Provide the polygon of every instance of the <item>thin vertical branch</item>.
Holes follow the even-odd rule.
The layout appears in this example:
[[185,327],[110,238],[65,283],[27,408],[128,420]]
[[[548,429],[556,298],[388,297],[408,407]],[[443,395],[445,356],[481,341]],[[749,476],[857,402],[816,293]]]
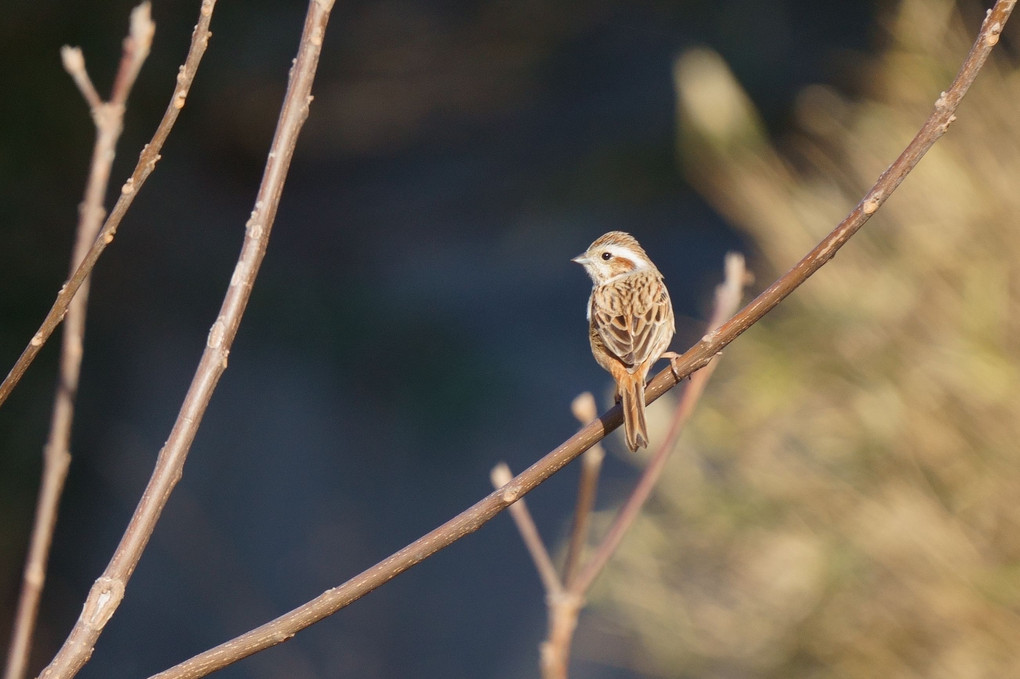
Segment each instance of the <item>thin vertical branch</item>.
[[[69,444],[82,357],[89,282],[87,277],[70,305],[64,326],[60,368],[48,440],[44,449],[44,468],[16,616],[14,621],[4,678],[21,679],[25,676],[41,596],[45,581],[46,569],[60,499],[71,460]],[[121,134],[125,104],[131,89],[150,50],[155,27],[151,19],[149,2],[144,2],[132,11],[128,36],[125,40],[119,70],[109,102],[101,101],[88,75],[80,49],[65,46],[61,51],[63,64],[89,104],[96,129],[96,137],[83,201],[79,209],[79,220],[69,275],[73,274],[97,236],[105,214],[103,206],[117,142]]]
[[[576,576],[579,568],[587,536],[587,529],[596,498],[598,481],[605,454],[604,449],[600,443],[594,445],[582,455],[581,469],[574,515],[563,572],[564,585],[569,586]],[[597,411],[594,398],[590,392],[586,392],[573,400],[572,409],[574,416],[583,424],[587,424],[597,419]]]
[[566,679],[568,675],[568,664],[573,638],[580,612],[585,602],[583,597],[577,595],[573,589],[564,589],[556,596],[547,596],[548,636],[540,645],[540,663],[542,679]]

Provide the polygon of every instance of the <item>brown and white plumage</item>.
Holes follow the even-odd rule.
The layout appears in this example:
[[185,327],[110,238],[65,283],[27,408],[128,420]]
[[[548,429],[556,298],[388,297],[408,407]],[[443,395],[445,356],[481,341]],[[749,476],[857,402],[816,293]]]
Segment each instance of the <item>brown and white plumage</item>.
[[674,333],[674,318],[670,300],[661,274],[635,239],[627,233],[616,231],[605,234],[592,243],[586,252],[573,260],[583,266],[594,282],[588,306],[589,337],[593,354],[597,362],[612,375],[617,385],[617,394],[622,403],[627,446],[633,451],[649,443],[644,413],[645,403],[644,389],[648,371],[667,349]]

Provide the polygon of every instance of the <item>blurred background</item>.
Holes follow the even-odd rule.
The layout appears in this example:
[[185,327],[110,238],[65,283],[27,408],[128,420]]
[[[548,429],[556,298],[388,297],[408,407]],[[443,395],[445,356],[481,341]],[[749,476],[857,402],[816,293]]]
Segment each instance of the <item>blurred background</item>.
[[[962,61],[985,8],[975,4],[721,0],[717,2],[361,2],[337,4],[330,21],[311,108],[248,313],[179,485],[117,612],[81,676],[147,676],[277,616],[372,565],[489,493],[488,470],[503,459],[519,472],[576,430],[568,404],[587,389],[608,405],[612,385],[588,352],[584,307],[590,283],[571,258],[607,229],[635,234],[666,276],[678,316],[677,351],[699,338],[726,250],[746,251],[759,290],[832,228],[908,141]],[[1016,314],[1017,88],[1013,24],[947,137],[838,259],[730,349],[648,513],[599,584],[580,623],[571,668],[578,677],[1014,677],[1020,611]],[[70,472],[44,596],[32,670],[39,670],[61,644],[127,523],[192,376],[240,247],[303,20],[303,3],[252,2],[217,6],[210,49],[161,160],[94,274]],[[100,93],[108,93],[132,2],[18,4],[7,9],[0,49],[0,366],[12,366],[63,282],[93,138],[87,107],[59,63],[60,45],[80,45]],[[535,677],[546,618],[542,589],[508,516],[500,518],[293,640],[222,671],[227,677]],[[56,371],[57,342],[48,345],[0,413],[0,637],[6,645],[32,517]],[[163,113],[197,16],[197,3],[155,3],[156,41],[131,98],[111,184],[116,192]],[[548,542],[558,545],[569,523],[577,471],[572,465],[527,497]],[[607,461],[599,505],[618,506],[638,472],[641,459],[617,454]],[[670,415],[664,402],[649,410],[658,423]]]

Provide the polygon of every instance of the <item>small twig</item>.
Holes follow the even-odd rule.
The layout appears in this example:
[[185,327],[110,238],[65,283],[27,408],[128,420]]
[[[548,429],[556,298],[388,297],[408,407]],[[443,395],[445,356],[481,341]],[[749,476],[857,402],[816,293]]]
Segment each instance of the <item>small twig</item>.
[[[160,158],[160,151],[186,101],[187,96],[211,35],[209,25],[216,0],[203,0],[198,21],[193,32],[190,48],[185,62],[178,72],[176,86],[166,111],[151,140],[142,150],[134,170],[121,189],[121,193],[102,229],[77,268],[61,288],[52,306],[41,325],[0,386],[0,406],[4,403],[40,350],[66,315],[70,302],[91,272],[103,251],[113,240],[124,215]],[[140,68],[140,63],[122,67],[115,82],[111,104],[123,106],[123,100],[118,98],[118,92],[127,93],[122,83],[127,83],[130,71]],[[89,80],[86,85],[76,77],[75,81],[91,104],[99,101],[98,94],[93,98],[86,90],[96,93]],[[75,62],[82,56],[71,51],[62,56]]]
[[[339,586],[261,626],[193,657],[154,677],[161,679],[197,678],[291,638],[299,631],[329,616],[480,527],[520,497],[535,488],[622,423],[622,409],[617,405],[515,477],[512,481],[425,535]],[[880,177],[858,206],[827,236],[796,265],[716,331],[708,334],[670,367],[660,372],[646,388],[646,400],[651,403],[692,373],[709,363],[716,354],[761,318],[828,261],[880,206],[932,145],[940,138],[954,118],[954,112],[995,44],[1017,0],[998,0],[983,23],[977,39],[949,90],[938,98],[935,109],[903,153]]]
[[[596,444],[583,454],[574,515],[564,566],[563,577],[564,584],[569,587],[576,576],[587,537],[587,528],[596,497],[598,481],[605,454],[602,444]],[[574,415],[584,426],[597,418],[597,410],[594,398],[590,392],[585,392],[573,400],[572,409]]]
[[[510,514],[530,554],[548,595],[553,596],[562,592],[563,587],[549,553],[542,540],[532,517],[523,499],[509,506]],[[512,480],[513,476],[508,465],[500,462],[491,472],[491,481],[494,487],[500,488]]]
[[145,1],[131,13],[130,32],[124,43],[124,57],[120,63],[117,75],[114,81],[111,99],[112,103],[123,105],[151,48],[155,25],[151,20],[149,1]]
[[[17,611],[13,626],[4,679],[21,679],[25,675],[46,572],[46,567],[60,499],[71,460],[69,444],[81,363],[89,284],[87,277],[70,305],[64,326],[59,375],[48,440],[44,449],[44,469]],[[149,12],[149,2],[144,2],[132,11],[129,34],[124,43],[120,69],[122,77],[117,78],[109,104],[101,101],[88,76],[80,49],[64,46],[61,51],[63,64],[90,106],[97,133],[84,198],[79,210],[79,221],[70,266],[71,275],[95,240],[105,214],[103,205],[117,141],[121,134],[125,102],[150,49],[155,27]]]
[[84,57],[79,47],[73,47],[65,45],[61,49],[62,64],[77,86],[91,109],[95,111],[101,107],[103,103],[90,78],[85,67]]

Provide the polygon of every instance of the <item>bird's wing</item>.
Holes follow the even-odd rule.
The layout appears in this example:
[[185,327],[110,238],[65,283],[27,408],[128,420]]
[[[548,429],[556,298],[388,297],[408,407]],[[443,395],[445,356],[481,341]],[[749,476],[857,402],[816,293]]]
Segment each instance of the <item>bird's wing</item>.
[[622,362],[631,372],[647,360],[656,360],[659,356],[652,356],[653,351],[661,354],[674,332],[668,294],[662,280],[656,276],[646,276],[634,281],[628,285],[609,285],[603,294],[593,295],[591,306],[592,323],[608,351]]

